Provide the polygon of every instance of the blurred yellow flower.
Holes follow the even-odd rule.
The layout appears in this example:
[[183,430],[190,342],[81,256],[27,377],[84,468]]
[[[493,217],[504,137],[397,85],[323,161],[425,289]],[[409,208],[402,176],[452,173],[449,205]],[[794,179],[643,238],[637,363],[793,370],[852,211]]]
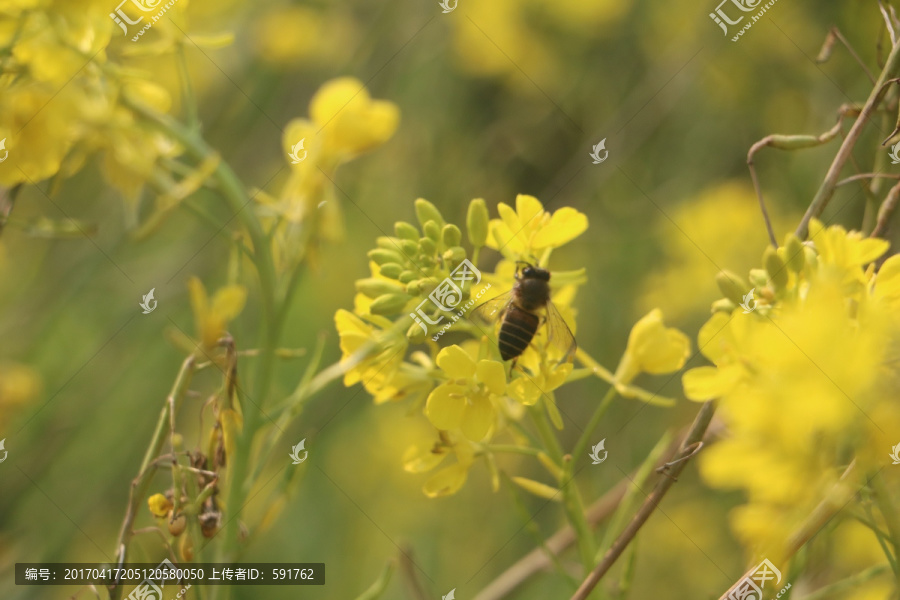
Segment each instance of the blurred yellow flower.
[[198,278],[192,277],[188,283],[191,301],[196,327],[202,350],[206,352],[213,350],[226,330],[228,323],[236,317],[243,309],[246,299],[246,289],[242,286],[234,284],[218,289],[210,302],[205,286]]
[[615,372],[615,380],[617,385],[627,385],[641,373],[662,374],[676,371],[682,368],[690,353],[690,339],[678,329],[664,327],[662,310],[654,309],[638,321],[631,330],[625,352]]
[[166,517],[173,506],[172,502],[162,493],[156,493],[148,498],[148,506],[151,513],[155,516],[161,518]]
[[[400,390],[394,385],[390,385],[397,375],[402,364],[407,346],[406,337],[401,333],[389,333],[377,329],[349,311],[341,309],[335,313],[335,325],[339,335],[342,354],[342,363],[346,369],[344,377],[344,386],[350,386],[360,382],[375,398],[376,404],[395,398]],[[371,344],[371,353],[367,356],[359,357]],[[383,318],[371,317],[375,320],[383,323]]]
[[458,439],[451,433],[442,431],[440,440],[429,447],[418,445],[410,446],[404,454],[403,461],[405,470],[411,473],[419,473],[429,471],[437,466],[448,456],[452,454],[456,457],[456,463],[441,469],[432,475],[423,486],[423,493],[428,497],[433,498],[451,495],[457,492],[464,484],[467,478],[469,470],[474,463],[476,448],[474,444],[463,438]]
[[[764,315],[757,311],[746,314],[741,308],[714,313],[700,331],[698,343],[704,355],[715,365],[691,369],[682,376],[685,396],[700,402],[718,398],[731,435],[704,452],[700,460],[702,476],[715,487],[743,489],[748,502],[731,512],[732,527],[748,548],[778,556],[789,533],[799,525],[839,478],[849,455],[867,472],[886,462],[893,437],[900,432],[900,411],[895,402],[896,369],[889,357],[900,332],[895,303],[900,270],[895,260],[878,276],[864,266],[880,257],[887,245],[836,226],[826,228],[816,221],[810,224],[811,239],[819,251],[803,260],[778,260],[771,249],[765,253],[770,269],[750,271],[769,298],[770,309]],[[791,271],[776,278],[776,272],[784,268]]]
[[35,399],[42,389],[40,375],[30,366],[19,363],[6,362],[0,364],[0,413],[7,418],[12,410]]
[[563,207],[551,214],[545,211],[540,201],[532,196],[518,194],[515,209],[503,203],[498,204],[499,219],[493,219],[490,223],[490,235],[487,240],[487,246],[500,251],[507,259],[516,260],[531,257],[532,260],[541,260],[545,251],[561,247],[582,234],[588,228],[588,221],[585,215],[573,208]]

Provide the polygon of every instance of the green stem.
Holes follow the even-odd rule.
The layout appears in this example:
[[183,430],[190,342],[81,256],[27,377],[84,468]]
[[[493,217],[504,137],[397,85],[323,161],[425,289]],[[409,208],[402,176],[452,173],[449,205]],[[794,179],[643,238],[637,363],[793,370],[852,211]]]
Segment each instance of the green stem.
[[[888,565],[876,565],[862,572],[819,589],[812,593],[803,597],[803,600],[823,600],[829,597],[833,597],[839,592],[846,592],[876,578],[886,572],[890,570]],[[840,597],[846,597],[843,593]]]
[[535,456],[539,455],[541,451],[535,448],[513,445],[494,444],[492,445],[487,445],[483,448],[488,452],[497,453],[511,453]]
[[572,475],[571,457],[564,457],[562,448],[547,418],[546,412],[538,406],[530,406],[528,410],[538,430],[541,439],[549,455],[558,464],[562,464],[566,474],[560,484],[566,516],[576,535],[578,550],[585,572],[590,571],[593,567],[593,562],[596,551],[595,542],[586,518],[582,499]]
[[[275,305],[276,275],[269,241],[252,207],[246,206],[252,201],[246,195],[243,184],[225,161],[219,161],[214,176],[230,209],[238,216],[251,239],[260,286],[262,323],[258,347],[260,352],[253,381],[253,393],[249,397],[259,410],[252,410],[250,406],[242,406],[244,421],[242,432],[237,436],[235,456],[229,457],[228,489],[226,505],[230,514],[225,523],[223,541],[218,557],[218,562],[236,562],[239,552],[240,522],[238,516],[245,503],[246,496],[249,490],[247,478],[252,442],[261,425],[262,408],[265,404],[272,378],[274,349],[277,345],[279,330],[277,323],[279,310]],[[209,159],[216,152],[200,136],[170,117],[130,101],[129,106],[142,116],[155,123],[184,146],[189,154],[199,160]],[[224,586],[225,597],[230,594],[231,587]]]
[[[895,557],[900,553],[900,521],[894,504],[880,474],[876,474],[870,481],[870,485],[872,490],[874,499],[885,521],[894,549]],[[895,579],[900,588],[900,572],[895,572]]]
[[570,471],[573,471],[575,462],[584,455],[586,449],[590,443],[590,439],[599,423],[612,403],[616,395],[616,389],[612,386],[607,392],[599,404],[576,444],[573,450],[573,457],[570,463]]

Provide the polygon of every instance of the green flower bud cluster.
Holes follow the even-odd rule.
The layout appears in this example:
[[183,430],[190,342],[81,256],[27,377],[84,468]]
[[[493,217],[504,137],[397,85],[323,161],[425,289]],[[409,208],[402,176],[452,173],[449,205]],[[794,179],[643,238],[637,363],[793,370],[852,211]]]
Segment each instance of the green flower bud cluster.
[[817,254],[811,245],[803,243],[793,234],[788,234],[784,245],[776,249],[771,246],[767,247],[762,256],[763,268],[750,269],[748,281],[727,270],[720,271],[715,279],[724,297],[712,303],[712,312],[731,312],[737,308],[743,308],[745,312],[750,312],[759,308],[766,311],[779,299],[788,294],[796,294],[798,277],[808,270],[814,270],[817,265]]
[[[391,316],[406,313],[432,291],[457,267],[467,258],[467,251],[462,245],[462,232],[458,226],[446,222],[438,209],[427,200],[417,199],[414,205],[419,227],[401,220],[394,225],[394,235],[376,238],[377,247],[368,252],[368,256],[378,267],[379,276],[356,281],[357,291],[372,299],[370,310],[374,315]],[[484,245],[487,238],[489,218],[484,200],[472,200],[468,211],[467,224],[469,242],[477,249]],[[420,326],[413,324],[409,336],[412,341],[425,336]],[[467,298],[470,290],[467,284],[462,290]]]

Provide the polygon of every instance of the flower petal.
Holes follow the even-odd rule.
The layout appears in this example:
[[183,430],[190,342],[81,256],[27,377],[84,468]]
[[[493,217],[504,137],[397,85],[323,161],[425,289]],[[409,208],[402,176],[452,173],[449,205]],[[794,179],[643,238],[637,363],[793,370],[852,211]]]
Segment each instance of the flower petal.
[[476,365],[473,359],[458,345],[451,345],[441,350],[436,359],[438,366],[450,377],[456,379],[460,378],[465,379],[471,378],[476,373]]
[[477,381],[483,384],[492,394],[501,395],[505,392],[507,383],[505,369],[502,363],[492,360],[483,359],[478,362],[476,368],[476,377]]
[[427,417],[436,428],[445,430],[456,429],[460,427],[467,404],[464,394],[465,390],[460,386],[449,384],[442,384],[433,390],[427,399],[425,412]]
[[549,222],[536,233],[532,241],[534,248],[557,248],[564,245],[584,233],[588,227],[588,221],[587,216],[571,207],[565,207],[554,212]]

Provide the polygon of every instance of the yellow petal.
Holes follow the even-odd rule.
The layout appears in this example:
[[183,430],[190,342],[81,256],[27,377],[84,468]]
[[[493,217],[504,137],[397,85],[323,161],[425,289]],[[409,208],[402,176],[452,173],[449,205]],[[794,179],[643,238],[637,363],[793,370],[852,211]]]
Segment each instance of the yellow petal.
[[217,317],[227,322],[230,321],[240,314],[246,302],[247,291],[243,286],[234,284],[221,288],[215,293],[212,304],[211,312]]
[[494,421],[494,408],[489,398],[482,396],[477,396],[466,406],[461,423],[461,428],[464,435],[469,439],[476,442],[481,441],[488,432]]
[[481,383],[492,393],[497,395],[501,395],[505,392],[507,383],[505,369],[502,363],[491,360],[483,359],[478,362],[476,368],[476,379]]
[[456,379],[460,378],[465,379],[471,378],[476,373],[476,365],[474,361],[462,348],[457,345],[451,345],[441,350],[436,359],[438,366],[450,377]]
[[684,373],[682,379],[685,396],[690,400],[699,401],[706,401],[722,397],[731,391],[740,381],[743,375],[743,369],[737,365],[729,365],[722,367],[713,367],[707,366],[694,368]]
[[460,386],[449,384],[443,384],[434,389],[428,397],[425,412],[427,417],[436,428],[445,430],[456,429],[460,427],[467,404],[464,394],[465,389]]
[[442,469],[430,478],[423,487],[423,491],[427,496],[432,498],[451,495],[457,492],[466,481],[468,469],[460,464],[456,464]]
[[402,461],[404,470],[411,473],[418,473],[428,471],[435,467],[442,461],[449,451],[446,447],[433,445],[429,446],[413,445],[408,448],[404,453]]
[[516,211],[521,228],[533,227],[539,224],[537,220],[543,211],[543,205],[538,199],[532,196],[523,194],[519,194],[516,198]]
[[157,517],[165,517],[173,507],[172,502],[164,495],[160,493],[157,493],[148,498],[148,506],[151,513]]
[[532,241],[535,248],[557,248],[571,241],[582,234],[588,227],[588,221],[587,216],[571,207],[565,207],[554,212],[549,222],[538,231]]
[[508,391],[510,395],[521,403],[527,406],[535,404],[540,397],[542,392],[529,377],[520,377],[509,384]]

